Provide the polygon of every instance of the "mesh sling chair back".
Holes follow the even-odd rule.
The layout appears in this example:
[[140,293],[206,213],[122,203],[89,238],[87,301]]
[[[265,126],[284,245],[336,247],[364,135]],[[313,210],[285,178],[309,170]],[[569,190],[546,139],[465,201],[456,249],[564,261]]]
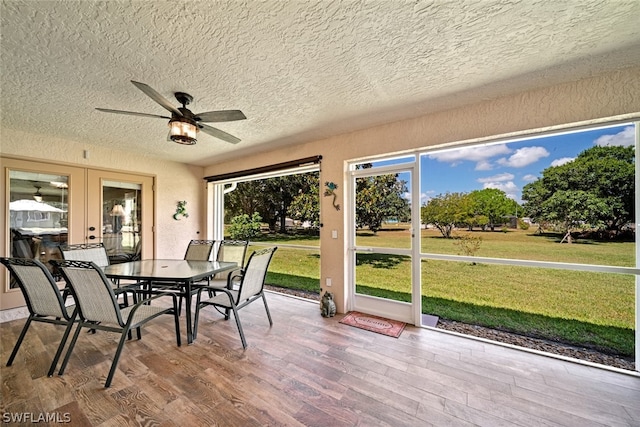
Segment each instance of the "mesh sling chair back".
[[[216,260],[220,262],[236,262],[239,269],[243,268],[249,242],[246,240],[222,240],[217,253]],[[218,273],[211,278],[210,283],[211,286],[226,287],[228,284],[228,276],[232,274],[237,270],[230,270],[224,272]]]
[[29,313],[27,320],[8,360],[7,366],[11,366],[15,358],[30,325],[34,321],[66,326],[65,331],[59,345],[48,372],[48,376],[52,376],[71,330],[77,314],[75,305],[65,306],[65,294],[60,291],[53,277],[45,265],[38,260],[19,258],[0,258],[0,262],[6,266],[22,291]]
[[[267,272],[270,262],[277,247],[272,247],[254,252],[250,257],[244,270],[241,273],[235,272],[241,275],[238,289],[231,289],[231,283],[235,279],[236,275],[230,275],[228,279],[229,284],[227,288],[221,288],[213,286],[202,287],[198,291],[194,329],[194,337],[197,336],[200,310],[209,305],[226,310],[232,310],[243,346],[246,350],[247,345],[246,341],[238,313],[238,311],[252,302],[262,298],[270,325],[273,325],[272,320],[264,293],[264,284]],[[202,300],[202,294],[204,290],[213,292],[213,296],[205,300]]]
[[[177,346],[181,345],[179,322],[176,297],[172,294],[161,294],[139,301],[133,306],[121,308],[118,303],[110,281],[96,264],[92,262],[68,260],[60,261],[50,261],[62,275],[70,287],[78,306],[79,324],[74,334],[58,374],[63,374],[79,335],[82,328],[95,329],[121,333],[121,337],[104,387],[110,387],[127,336],[131,330],[136,329],[138,338],[141,338],[140,326],[162,314],[170,314],[174,317]],[[171,297],[173,301],[171,307],[151,306],[150,301],[162,297]]]
[[[60,251],[64,260],[72,260],[92,262],[102,268],[111,264],[105,247],[103,243],[81,243],[83,244],[61,245],[60,247]],[[140,287],[140,283],[134,283],[122,284],[119,282],[112,282],[112,286],[117,289],[133,290],[134,304],[136,300],[135,290]],[[128,305],[127,293],[122,293],[125,307]]]
[[188,245],[184,258],[185,260],[200,261],[209,261],[215,242],[214,240],[191,240]]
[[82,244],[64,245],[60,246],[60,249],[63,259],[68,260],[90,261],[95,263],[99,267],[107,267],[110,263],[106,249],[102,243],[91,243],[87,244]]
[[[184,256],[184,260],[191,261],[209,261],[216,241],[214,240],[191,240],[188,245]],[[174,292],[180,291],[176,287],[176,285],[170,284],[154,284],[153,288],[156,290]],[[181,314],[183,296],[179,295],[178,313]],[[196,294],[197,290],[193,289],[192,294]],[[207,285],[209,282],[209,278],[207,278]],[[198,283],[193,285],[198,286]]]

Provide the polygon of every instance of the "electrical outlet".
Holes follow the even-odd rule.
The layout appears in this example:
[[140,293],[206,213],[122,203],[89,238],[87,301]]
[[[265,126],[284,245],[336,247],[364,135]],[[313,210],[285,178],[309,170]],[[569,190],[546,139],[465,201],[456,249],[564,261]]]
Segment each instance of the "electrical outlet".
[[325,282],[327,287],[331,287],[332,285],[332,279],[330,278],[326,278],[326,281]]

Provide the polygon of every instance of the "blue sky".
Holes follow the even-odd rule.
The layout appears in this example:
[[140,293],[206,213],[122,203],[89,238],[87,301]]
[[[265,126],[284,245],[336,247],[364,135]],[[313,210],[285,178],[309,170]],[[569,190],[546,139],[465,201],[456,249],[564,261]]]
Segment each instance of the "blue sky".
[[[635,141],[635,131],[633,125],[611,127],[505,143],[497,143],[437,151],[421,157],[422,176],[421,181],[421,204],[433,197],[448,192],[466,192],[486,188],[497,188],[503,190],[508,196],[521,203],[521,192],[524,185],[539,178],[544,169],[571,161],[581,152],[596,145],[633,145]],[[400,178],[406,180],[407,176],[401,174]]]

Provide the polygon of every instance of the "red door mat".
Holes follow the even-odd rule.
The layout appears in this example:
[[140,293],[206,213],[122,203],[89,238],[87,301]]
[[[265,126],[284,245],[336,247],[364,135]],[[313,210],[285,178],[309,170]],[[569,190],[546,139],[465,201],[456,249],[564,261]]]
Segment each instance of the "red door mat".
[[404,329],[406,324],[403,322],[397,321],[353,311],[347,314],[340,322],[347,325],[393,337],[398,338]]

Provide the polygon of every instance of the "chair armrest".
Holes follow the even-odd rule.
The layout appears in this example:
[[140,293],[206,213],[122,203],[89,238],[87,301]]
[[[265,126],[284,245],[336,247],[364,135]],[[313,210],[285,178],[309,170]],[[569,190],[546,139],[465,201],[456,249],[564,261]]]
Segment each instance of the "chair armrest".
[[239,279],[241,280],[245,273],[244,269],[242,268],[237,268],[233,270],[232,270],[227,277],[227,289],[233,289],[233,284],[234,280]]

